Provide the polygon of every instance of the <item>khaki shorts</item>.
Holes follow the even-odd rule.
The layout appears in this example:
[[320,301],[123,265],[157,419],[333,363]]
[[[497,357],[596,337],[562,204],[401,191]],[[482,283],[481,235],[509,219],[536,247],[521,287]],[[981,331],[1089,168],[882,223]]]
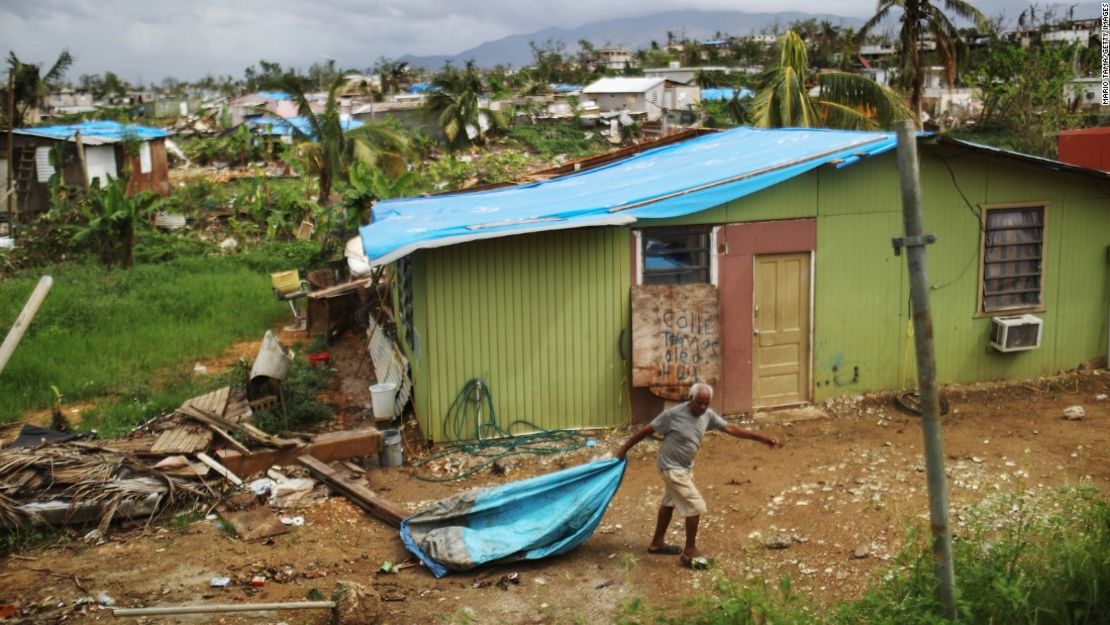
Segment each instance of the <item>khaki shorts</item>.
[[679,516],[686,517],[699,516],[705,513],[707,509],[705,501],[693,483],[691,469],[673,469],[660,471],[664,486],[664,493],[661,505],[665,507],[673,507]]

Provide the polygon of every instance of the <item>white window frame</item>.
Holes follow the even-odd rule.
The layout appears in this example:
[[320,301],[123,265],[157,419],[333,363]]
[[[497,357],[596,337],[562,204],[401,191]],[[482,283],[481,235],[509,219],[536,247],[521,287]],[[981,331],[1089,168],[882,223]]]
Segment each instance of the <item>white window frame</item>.
[[[708,253],[709,257],[709,285],[718,286],[719,282],[718,237],[721,226],[710,226],[709,231]],[[642,234],[645,229],[635,229],[633,233],[635,249],[635,285],[640,286],[644,285],[643,279],[644,259]],[[684,229],[693,230],[706,227],[698,224],[692,224],[688,226],[679,226],[651,228],[653,230],[679,230]]]
[[[1046,308],[1045,300],[1048,254],[1050,203],[1049,201],[980,205],[982,219],[979,265],[979,274],[976,317],[985,317],[1021,313],[1043,312]],[[1031,306],[1016,306],[994,309],[989,311],[985,310],[986,298],[985,294],[986,266],[988,213],[998,210],[1021,210],[1024,209],[1042,209],[1042,228],[1041,253],[1039,272],[1039,287],[1038,304]]]

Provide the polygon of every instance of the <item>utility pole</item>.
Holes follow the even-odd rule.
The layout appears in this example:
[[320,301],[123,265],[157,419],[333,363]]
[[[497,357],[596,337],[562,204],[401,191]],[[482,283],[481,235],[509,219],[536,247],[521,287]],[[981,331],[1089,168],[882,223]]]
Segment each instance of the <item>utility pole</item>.
[[955,587],[951,533],[948,521],[948,501],[943,448],[939,419],[933,329],[930,308],[925,246],[934,242],[936,237],[924,234],[918,157],[916,145],[916,127],[912,120],[897,122],[897,156],[903,201],[904,237],[893,239],[896,256],[905,247],[909,274],[921,418],[923,430],[934,567],[937,583],[936,591],[943,618],[956,620]]

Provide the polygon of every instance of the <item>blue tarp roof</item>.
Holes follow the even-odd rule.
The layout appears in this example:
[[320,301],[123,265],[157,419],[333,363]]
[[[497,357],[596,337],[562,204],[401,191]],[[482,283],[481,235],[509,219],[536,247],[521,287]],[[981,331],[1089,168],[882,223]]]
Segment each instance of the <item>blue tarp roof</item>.
[[841,167],[864,157],[895,149],[895,133],[797,129],[766,130],[743,127],[650,150],[599,168],[543,182],[473,193],[382,201],[373,208],[373,223],[359,229],[366,254],[373,265],[385,264],[420,249],[529,232],[593,226],[629,224],[638,220],[674,217],[698,212],[762,190],[835,160]]
[[553,91],[563,93],[568,92],[581,91],[582,87],[581,85],[569,84],[551,84]]
[[[702,88],[700,92],[702,100],[731,100],[736,92],[734,88]],[[739,90],[739,98],[754,97],[755,92],[750,89],[741,87]]]
[[281,101],[291,100],[292,96],[288,93],[283,91],[260,91],[255,93],[255,95],[261,97],[272,100]]
[[[265,116],[246,119],[244,123],[253,128],[261,128],[268,134],[272,136],[290,136],[294,134],[292,127],[295,127],[303,133],[314,138],[310,122],[307,118],[300,116],[283,119]],[[341,128],[345,131],[361,127],[365,122],[352,119],[341,121]]]
[[14,134],[42,137],[59,140],[72,140],[76,132],[81,132],[82,141],[91,144],[114,143],[130,139],[147,140],[166,137],[171,134],[164,129],[119,123],[115,121],[91,121],[74,124],[14,129]]
[[414,94],[426,93],[430,88],[430,83],[426,82],[419,82],[417,83],[413,83],[409,88],[409,93]]

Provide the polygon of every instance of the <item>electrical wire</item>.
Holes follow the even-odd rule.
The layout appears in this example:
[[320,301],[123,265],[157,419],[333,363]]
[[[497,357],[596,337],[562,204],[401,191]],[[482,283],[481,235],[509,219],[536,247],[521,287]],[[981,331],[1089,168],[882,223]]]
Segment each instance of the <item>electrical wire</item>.
[[[498,423],[489,384],[475,377],[466,383],[449,406],[442,428],[443,439],[451,443],[451,448],[414,463],[412,474],[417,479],[432,482],[446,482],[460,480],[480,472],[503,458],[525,455],[545,456],[572,451],[586,447],[588,438],[579,432],[568,430],[546,430],[526,420],[515,420],[503,428]],[[456,454],[464,454],[480,459],[478,464],[463,471],[445,476],[432,475],[418,470],[432,462]],[[513,434],[515,427],[529,428],[528,434]]]
[[[946,168],[950,176],[953,185],[977,223],[980,234],[985,230],[981,210],[977,210],[968,198],[959,184],[954,172],[947,159],[935,153],[929,154],[938,159]],[[943,284],[930,286],[930,290],[938,290],[946,288],[958,282],[963,278],[979,256],[979,248],[977,246],[963,268],[955,278]]]

